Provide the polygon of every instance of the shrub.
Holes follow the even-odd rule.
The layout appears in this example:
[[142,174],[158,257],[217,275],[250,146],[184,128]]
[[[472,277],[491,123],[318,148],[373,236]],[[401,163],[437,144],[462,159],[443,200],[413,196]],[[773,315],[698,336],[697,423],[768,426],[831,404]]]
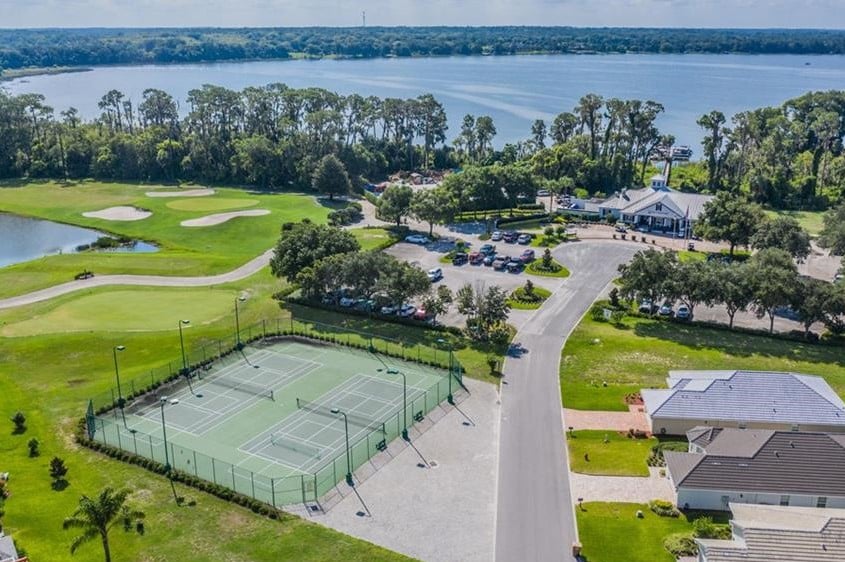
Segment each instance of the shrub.
[[37,438],[33,438],[28,441],[27,445],[29,450],[29,457],[36,457],[40,455],[39,446],[40,448],[40,443]]
[[721,525],[714,523],[712,518],[708,516],[704,516],[694,520],[692,524],[694,537],[705,539],[723,539],[730,538],[731,533],[730,528],[725,525]]
[[18,411],[10,418],[14,425],[14,434],[20,434],[26,432],[26,417],[22,412]]
[[546,226],[543,231],[545,236],[553,236],[555,231],[554,227],[550,226]]
[[679,517],[680,513],[671,502],[657,499],[649,502],[649,507],[656,515],[663,517],[670,517],[675,518]]
[[666,537],[663,543],[664,547],[674,556],[677,558],[687,556],[696,556],[698,552],[698,548],[692,536],[688,533],[676,533]]

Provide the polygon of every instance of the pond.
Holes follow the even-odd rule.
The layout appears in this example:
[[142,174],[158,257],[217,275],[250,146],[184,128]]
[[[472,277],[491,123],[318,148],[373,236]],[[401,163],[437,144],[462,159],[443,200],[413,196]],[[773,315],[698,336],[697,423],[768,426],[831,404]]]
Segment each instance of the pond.
[[[66,253],[75,253],[79,246],[90,245],[106,234],[95,230],[50,221],[19,216],[0,212],[0,267],[20,263],[48,255]],[[136,241],[129,245],[112,248],[103,251],[145,253],[158,251],[155,245],[141,241]]]

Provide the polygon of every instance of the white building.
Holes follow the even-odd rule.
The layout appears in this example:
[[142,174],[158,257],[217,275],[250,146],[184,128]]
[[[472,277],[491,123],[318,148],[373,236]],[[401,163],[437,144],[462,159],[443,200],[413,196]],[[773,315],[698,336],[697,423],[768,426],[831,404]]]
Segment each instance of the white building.
[[712,510],[727,510],[730,503],[741,503],[788,506],[845,508],[845,435],[839,434],[779,431],[764,429],[728,429],[700,427],[688,432],[689,452],[664,452],[668,476],[677,494],[676,505],[685,509]]

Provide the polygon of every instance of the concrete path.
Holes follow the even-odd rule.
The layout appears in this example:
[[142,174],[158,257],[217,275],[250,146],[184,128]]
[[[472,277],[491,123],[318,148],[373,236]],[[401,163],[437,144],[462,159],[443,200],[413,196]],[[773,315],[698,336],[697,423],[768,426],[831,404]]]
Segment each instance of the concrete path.
[[113,285],[153,286],[172,287],[189,287],[212,286],[237,281],[253,275],[269,264],[273,252],[272,248],[234,270],[222,274],[211,276],[189,277],[153,276],[145,275],[105,275],[77,281],[73,281],[25,294],[0,300],[0,309],[4,309],[27,305],[43,301],[76,291],[97,287]]
[[[496,481],[499,434],[499,408],[497,387],[491,384],[464,379],[472,394],[459,403],[457,409],[444,404],[447,414],[421,435],[412,434],[413,444],[434,468],[420,467],[421,459],[413,447],[408,447],[357,486],[360,500],[341,482],[345,497],[324,514],[312,514],[313,521],[427,562],[487,562],[493,559],[496,509]],[[362,502],[366,504],[372,516],[366,516]]]
[[503,562],[572,560],[571,547],[577,536],[568,476],[568,459],[563,437],[562,410],[559,380],[559,366],[562,348],[566,339],[597,296],[616,275],[618,264],[628,261],[638,247],[633,244],[596,241],[567,244],[554,250],[555,258],[571,270],[572,274],[520,330],[515,339],[529,350],[520,358],[508,358],[504,365],[505,380],[503,385],[496,539],[496,560]]
[[649,467],[650,477],[599,476],[576,473],[571,473],[570,478],[572,488],[573,500],[581,498],[586,502],[597,501],[605,502],[646,503],[654,499],[662,499],[674,503],[676,499],[672,486],[668,478],[659,474],[661,468]]

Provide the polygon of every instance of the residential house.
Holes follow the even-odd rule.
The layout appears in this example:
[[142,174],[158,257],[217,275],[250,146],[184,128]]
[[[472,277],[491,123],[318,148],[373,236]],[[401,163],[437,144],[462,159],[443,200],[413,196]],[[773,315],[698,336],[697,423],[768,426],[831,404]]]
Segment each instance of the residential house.
[[26,562],[26,558],[19,557],[12,538],[6,535],[0,530],[0,562]]
[[668,476],[677,494],[676,504],[684,509],[727,510],[730,503],[741,503],[788,506],[845,508],[845,434],[780,431],[768,429],[747,429],[699,427],[688,432],[689,452],[664,452]]
[[821,377],[792,373],[753,371],[670,371],[666,389],[645,389],[641,390],[645,412],[653,434],[683,435],[696,426],[743,428],[764,428],[782,430],[845,433],[845,404]]
[[705,562],[842,562],[845,558],[845,509],[807,508],[735,504],[729,504],[732,515],[732,540],[696,539],[699,548],[698,561]]

